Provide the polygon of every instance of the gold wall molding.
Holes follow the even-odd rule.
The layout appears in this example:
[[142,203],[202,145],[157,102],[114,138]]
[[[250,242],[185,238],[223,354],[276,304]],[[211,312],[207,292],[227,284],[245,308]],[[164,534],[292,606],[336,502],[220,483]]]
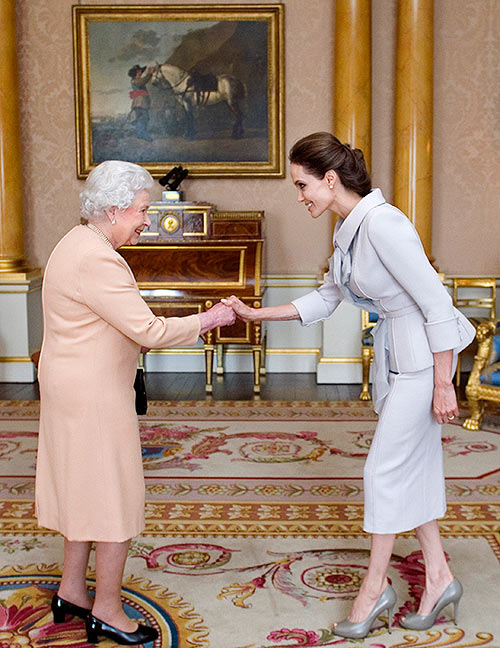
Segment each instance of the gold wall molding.
[[11,363],[28,362],[32,362],[31,357],[27,357],[21,356],[17,357],[13,356],[7,356],[1,357],[0,355],[0,363]]
[[319,364],[357,364],[361,363],[361,357],[324,357],[319,360]]
[[[266,283],[264,288],[287,288],[294,287],[289,284],[283,283],[282,284],[278,283]],[[306,284],[301,284],[297,287],[304,288],[312,288],[316,289],[322,283],[318,282],[314,282],[316,283]]]
[[431,257],[432,231],[432,139],[433,117],[433,0],[398,0],[396,72],[394,182],[394,201],[396,206],[404,212],[415,226],[420,236],[427,255]]
[[266,354],[271,355],[275,354],[304,355],[319,355],[321,351],[319,348],[266,348]]

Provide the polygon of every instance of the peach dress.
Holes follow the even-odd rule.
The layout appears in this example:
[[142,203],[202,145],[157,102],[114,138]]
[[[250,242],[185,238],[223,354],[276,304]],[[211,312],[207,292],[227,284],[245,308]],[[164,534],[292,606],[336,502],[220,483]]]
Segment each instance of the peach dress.
[[46,267],[42,295],[44,315],[44,334],[39,367],[41,407],[36,479],[36,516],[40,525],[61,532],[68,540],[122,542],[140,533],[144,528],[145,491],[140,442],[133,385],[140,346],[159,348],[180,345],[194,345],[199,335],[200,323],[196,315],[179,318],[156,317],[141,297],[133,275],[125,260],[91,229],[79,224],[66,234],[53,251]]

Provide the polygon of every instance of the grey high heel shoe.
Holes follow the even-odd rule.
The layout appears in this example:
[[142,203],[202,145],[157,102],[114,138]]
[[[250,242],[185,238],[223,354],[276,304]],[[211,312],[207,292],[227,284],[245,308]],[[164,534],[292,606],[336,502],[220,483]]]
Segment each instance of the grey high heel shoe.
[[386,610],[388,610],[388,632],[392,633],[392,617],[393,611],[396,601],[396,595],[392,586],[388,585],[374,606],[368,617],[364,621],[356,623],[344,620],[339,623],[333,628],[333,632],[337,635],[346,638],[360,639],[365,637],[369,632],[372,625],[376,618]]
[[426,615],[419,615],[414,613],[406,615],[406,617],[399,622],[402,627],[414,630],[427,630],[433,626],[438,615],[447,605],[452,604],[454,608],[453,613],[453,619],[455,624],[457,623],[458,613],[458,605],[463,592],[463,588],[459,580],[455,578],[445,590],[434,606],[430,614]]

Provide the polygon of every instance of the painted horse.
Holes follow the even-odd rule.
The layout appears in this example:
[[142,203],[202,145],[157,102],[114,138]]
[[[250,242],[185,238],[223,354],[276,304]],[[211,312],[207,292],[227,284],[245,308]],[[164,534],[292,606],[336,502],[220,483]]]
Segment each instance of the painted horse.
[[213,105],[224,101],[235,118],[232,130],[232,139],[241,139],[244,133],[243,124],[243,111],[242,107],[246,98],[246,89],[244,83],[237,78],[229,74],[213,75],[202,75],[194,70],[186,71],[174,65],[157,63],[152,77],[154,85],[158,87],[169,86],[176,100],[183,108],[186,120],[186,138],[193,139],[195,135],[194,112],[195,108]]

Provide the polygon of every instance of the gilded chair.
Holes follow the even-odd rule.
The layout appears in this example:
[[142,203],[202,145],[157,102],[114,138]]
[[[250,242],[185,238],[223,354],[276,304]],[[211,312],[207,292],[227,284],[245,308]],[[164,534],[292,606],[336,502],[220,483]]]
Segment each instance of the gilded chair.
[[[467,278],[453,278],[453,304],[467,316],[476,328],[485,320],[493,320],[495,316],[496,286],[496,278],[478,278],[471,277]],[[460,384],[461,368],[461,353],[458,357],[456,373],[456,382],[457,388]]]
[[360,394],[359,399],[363,401],[367,401],[371,400],[369,389],[369,379],[370,367],[373,357],[373,337],[371,334],[371,330],[377,322],[379,317],[377,313],[362,310],[361,316],[362,320],[361,347],[362,373],[362,390]]
[[466,394],[471,414],[463,423],[464,428],[470,430],[478,430],[481,426],[484,414],[485,401],[500,403],[500,319],[481,322],[477,328],[476,337],[478,341],[478,350],[474,360],[474,364],[466,386]]

